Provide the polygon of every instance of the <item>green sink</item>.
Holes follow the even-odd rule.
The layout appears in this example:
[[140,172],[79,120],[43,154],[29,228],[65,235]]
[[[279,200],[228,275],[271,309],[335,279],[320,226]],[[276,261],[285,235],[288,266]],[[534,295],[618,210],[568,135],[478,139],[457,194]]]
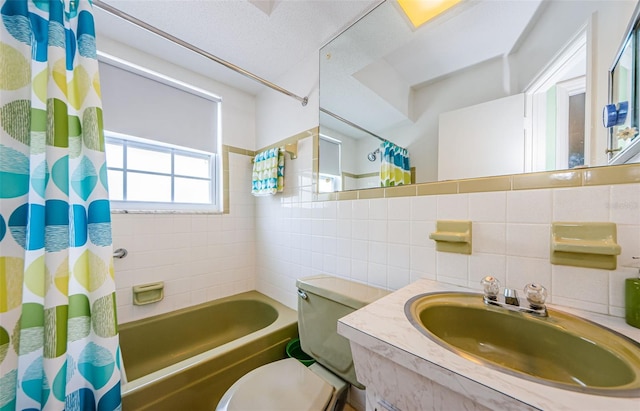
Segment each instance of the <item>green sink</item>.
[[584,319],[559,311],[548,309],[549,317],[537,317],[530,314],[510,311],[505,308],[485,305],[481,294],[444,292],[417,295],[405,303],[405,313],[413,325],[422,333],[440,345],[465,358],[498,370],[546,385],[592,394],[622,397],[640,397],[640,344],[614,331]]

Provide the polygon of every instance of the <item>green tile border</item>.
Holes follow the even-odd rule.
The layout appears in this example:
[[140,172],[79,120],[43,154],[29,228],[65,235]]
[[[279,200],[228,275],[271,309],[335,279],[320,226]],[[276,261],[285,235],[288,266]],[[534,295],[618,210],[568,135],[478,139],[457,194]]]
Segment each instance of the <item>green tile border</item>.
[[548,172],[511,175],[513,190],[523,190],[548,188],[577,187],[583,184],[583,170],[562,170],[558,171]]
[[405,185],[393,187],[389,187],[384,189],[384,193],[386,198],[399,197],[416,196],[417,192],[417,188],[415,184],[413,185]]
[[496,176],[498,177],[479,178],[475,179],[459,180],[458,183],[458,192],[461,193],[490,192],[495,191],[509,191],[512,187],[512,181],[510,176]]
[[379,173],[375,172],[362,174],[354,174],[346,172],[342,172],[342,177],[348,177],[356,179],[365,178],[375,177],[379,176]]
[[249,150],[237,147],[225,145],[226,146],[222,146],[225,148],[231,153],[250,156],[252,157],[255,156],[256,152],[257,151]]
[[358,199],[358,191],[356,190],[350,190],[352,191],[347,191],[337,192],[337,200],[354,200]]
[[371,189],[361,190],[357,190],[358,195],[358,199],[369,199],[384,198],[385,196],[385,188],[369,188]]
[[640,183],[640,164],[627,164],[579,169],[519,174],[471,179],[426,183],[388,188],[386,192],[382,193],[380,188],[348,191],[338,193],[337,200],[345,200],[382,198],[470,193],[557,188]]
[[583,180],[585,186],[615,184],[620,184],[620,182],[629,183],[636,183],[640,182],[640,166],[633,164],[628,164],[626,165],[592,168],[583,170]]
[[454,194],[458,193],[457,182],[453,181],[443,181],[445,182],[422,183],[417,184],[417,196],[426,195]]

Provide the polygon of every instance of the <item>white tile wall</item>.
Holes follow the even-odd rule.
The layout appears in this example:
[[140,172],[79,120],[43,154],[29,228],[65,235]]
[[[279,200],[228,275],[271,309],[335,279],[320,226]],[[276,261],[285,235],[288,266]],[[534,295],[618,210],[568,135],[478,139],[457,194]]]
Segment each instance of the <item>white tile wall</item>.
[[[126,248],[129,253],[126,258],[114,261],[117,292],[118,318],[120,324],[153,315],[171,311],[255,288],[255,243],[256,235],[254,198],[250,195],[251,165],[248,157],[230,153],[230,213],[225,215],[185,214],[112,214],[113,248]],[[165,286],[165,297],[163,301],[145,306],[133,306],[132,286],[164,280]]]
[[[256,204],[257,255],[256,288],[292,307],[296,306],[295,279],[312,274],[325,273],[397,290],[417,278],[423,277],[479,289],[479,280],[490,272],[508,287],[521,288],[528,282],[540,282],[550,290],[550,302],[596,312],[624,316],[623,286],[625,278],[636,275],[639,262],[630,257],[640,255],[640,184],[447,195],[313,203],[311,179],[295,177],[311,174],[311,138],[301,141],[299,158],[287,164],[286,189],[284,195],[271,198],[259,198]],[[611,271],[550,265],[550,229],[552,221],[609,221],[617,223],[618,241],[622,248],[617,270]],[[433,241],[428,239],[437,219],[469,219],[473,221],[473,252],[471,256],[436,252]],[[294,262],[288,255],[297,255]]]
[[[479,280],[487,274],[495,275],[506,287],[519,288],[529,282],[540,282],[548,288],[553,303],[619,316],[624,314],[623,279],[636,275],[639,262],[631,257],[640,255],[640,184],[449,195],[327,202],[312,202],[312,140],[300,141],[298,159],[286,159],[285,192],[276,196],[254,199],[247,188],[251,178],[251,164],[246,156],[230,154],[230,215],[147,214],[112,214],[114,246],[128,248],[129,257],[115,262],[119,319],[121,323],[177,309],[254,288],[294,308],[296,304],[295,279],[313,274],[326,273],[391,289],[398,289],[419,278],[427,278],[479,289]],[[550,227],[552,221],[609,221],[617,223],[618,241],[622,248],[616,271],[586,269],[551,265],[549,261]],[[436,252],[434,242],[427,237],[434,230],[436,219],[469,219],[473,221],[473,253],[469,256]],[[131,286],[156,281],[165,281],[165,301],[142,307],[132,306]]]

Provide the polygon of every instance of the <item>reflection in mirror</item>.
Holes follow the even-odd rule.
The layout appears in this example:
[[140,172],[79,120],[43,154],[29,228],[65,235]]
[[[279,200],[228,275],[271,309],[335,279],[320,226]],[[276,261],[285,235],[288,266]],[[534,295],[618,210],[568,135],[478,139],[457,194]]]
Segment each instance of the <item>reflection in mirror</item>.
[[[320,50],[320,134],[342,142],[342,190],[380,187],[380,164],[366,159],[380,144],[371,133],[409,149],[415,183],[602,165],[607,165],[607,131],[596,114],[607,101],[607,64],[594,58],[594,46],[598,46],[599,58],[613,59],[636,1],[541,0],[523,1],[497,0],[463,1],[415,30],[395,0],[386,0]],[[322,112],[330,112],[355,124],[358,129]]]
[[[322,127],[320,132],[319,149],[319,181],[318,188],[319,192],[331,192],[345,190],[352,190],[379,187],[380,156],[379,151],[381,141],[372,135],[326,113],[320,112],[320,120]],[[340,147],[340,156],[337,160],[341,171],[333,181],[339,179],[340,183],[331,182],[327,181],[326,171],[332,163],[336,162],[336,155],[326,141],[336,142]],[[332,189],[338,187],[341,189]]]
[[616,107],[616,117],[614,125],[610,127],[610,143],[607,151],[609,158],[608,164],[620,164],[628,162],[640,162],[640,145],[638,137],[638,113],[639,107],[637,100],[639,84],[637,80],[639,71],[638,58],[639,43],[638,34],[638,8],[637,8],[624,43],[623,43],[610,71],[610,96],[609,103]]

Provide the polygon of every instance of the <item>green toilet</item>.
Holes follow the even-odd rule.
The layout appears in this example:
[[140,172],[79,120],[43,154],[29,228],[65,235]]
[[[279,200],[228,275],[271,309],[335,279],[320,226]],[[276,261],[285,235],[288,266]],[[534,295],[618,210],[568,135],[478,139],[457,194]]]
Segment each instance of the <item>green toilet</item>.
[[301,346],[302,350],[313,358],[316,362],[307,367],[295,358],[289,358],[264,365],[248,373],[242,377],[228,389],[217,406],[216,411],[242,411],[251,409],[313,411],[339,411],[343,409],[349,384],[362,388],[356,377],[349,341],[337,333],[337,320],[387,294],[388,291],[339,278],[326,275],[319,275],[300,279],[296,283],[298,290],[298,322]]

